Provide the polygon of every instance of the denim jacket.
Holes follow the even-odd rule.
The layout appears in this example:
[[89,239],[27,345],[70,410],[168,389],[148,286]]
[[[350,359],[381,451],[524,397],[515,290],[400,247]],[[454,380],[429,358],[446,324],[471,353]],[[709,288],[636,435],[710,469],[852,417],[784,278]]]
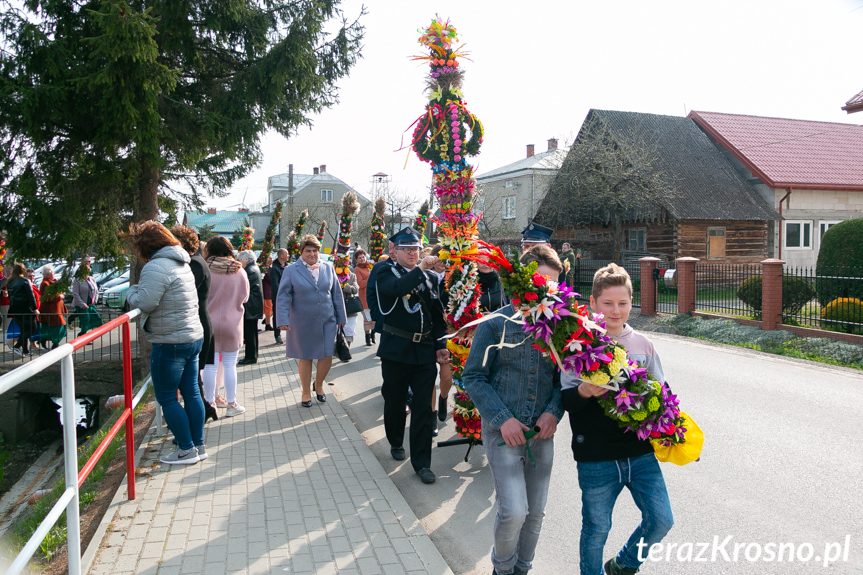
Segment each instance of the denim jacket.
[[[496,431],[510,418],[514,416],[525,425],[532,427],[544,412],[549,412],[560,420],[563,414],[559,373],[552,362],[532,347],[533,339],[526,335],[519,324],[505,319],[515,313],[513,306],[509,305],[498,310],[502,315],[478,325],[463,373],[463,386],[487,423]],[[521,344],[514,347],[489,348],[502,341],[507,344]],[[488,360],[483,364],[484,356],[488,348]]]

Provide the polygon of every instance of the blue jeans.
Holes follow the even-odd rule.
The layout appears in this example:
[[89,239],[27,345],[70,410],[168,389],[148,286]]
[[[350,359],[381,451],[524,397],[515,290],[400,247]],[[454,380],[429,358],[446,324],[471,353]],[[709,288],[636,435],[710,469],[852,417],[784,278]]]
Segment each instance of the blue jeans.
[[[525,573],[531,569],[542,525],[549,487],[554,454],[554,439],[531,439],[527,444],[515,447],[499,446],[503,439],[499,430],[492,430],[484,418],[482,424],[482,438],[495,486],[496,499],[498,506],[494,527],[494,545],[491,557],[495,570],[500,574]],[[527,451],[529,445],[536,463],[535,468]]]
[[662,540],[673,525],[673,516],[665,483],[658,461],[652,452],[638,457],[610,461],[577,463],[579,485],[582,492],[582,527],[580,541],[580,575],[603,575],[603,550],[612,522],[612,512],[617,498],[624,486],[628,488],[637,506],[642,511],[642,520],[615,558],[621,567],[637,569],[643,561],[639,560],[639,543],[643,541],[641,548],[641,558],[646,557],[651,545]]
[[[150,360],[150,366],[155,397],[162,408],[166,424],[174,435],[180,448],[186,449],[203,444],[204,408],[198,385],[198,356],[201,350],[203,338],[194,342],[181,344],[153,344]],[[177,398],[178,388],[183,398],[182,408]]]

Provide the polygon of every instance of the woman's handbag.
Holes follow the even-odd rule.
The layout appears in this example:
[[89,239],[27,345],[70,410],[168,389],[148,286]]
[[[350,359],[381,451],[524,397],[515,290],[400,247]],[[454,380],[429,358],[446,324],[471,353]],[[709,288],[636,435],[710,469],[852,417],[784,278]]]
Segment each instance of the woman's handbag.
[[346,339],[343,328],[340,327],[337,333],[335,343],[335,353],[342,362],[349,362],[352,358],[349,346]]
[[363,307],[359,296],[355,296],[351,296],[345,297],[345,305],[346,315],[350,316],[359,313],[363,312]]

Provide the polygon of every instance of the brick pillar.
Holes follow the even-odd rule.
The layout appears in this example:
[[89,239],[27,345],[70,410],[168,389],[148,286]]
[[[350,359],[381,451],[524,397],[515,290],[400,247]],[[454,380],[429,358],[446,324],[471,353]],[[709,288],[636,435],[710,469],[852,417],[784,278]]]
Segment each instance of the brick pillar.
[[653,275],[658,266],[659,258],[653,257],[645,257],[639,259],[640,265],[640,314],[651,316],[656,315],[656,282]]
[[782,322],[782,287],[783,267],[784,261],[779,259],[768,259],[760,262],[762,267],[762,330],[775,330]]
[[695,311],[696,291],[695,266],[699,259],[691,257],[682,257],[675,260],[677,267],[678,305],[678,313],[690,313]]

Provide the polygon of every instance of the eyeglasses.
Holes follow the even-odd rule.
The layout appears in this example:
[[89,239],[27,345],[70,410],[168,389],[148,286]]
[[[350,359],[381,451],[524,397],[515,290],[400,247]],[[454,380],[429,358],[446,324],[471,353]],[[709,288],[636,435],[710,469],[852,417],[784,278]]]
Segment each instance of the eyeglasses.
[[420,249],[419,247],[397,247],[396,249],[400,251],[403,251],[407,253],[418,253]]

